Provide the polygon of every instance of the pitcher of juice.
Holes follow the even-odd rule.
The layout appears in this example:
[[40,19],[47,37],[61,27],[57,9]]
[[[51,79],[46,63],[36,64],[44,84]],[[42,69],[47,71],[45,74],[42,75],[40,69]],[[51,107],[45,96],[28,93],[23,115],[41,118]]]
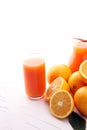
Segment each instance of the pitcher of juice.
[[87,59],[87,40],[82,39],[78,38],[76,38],[74,39],[78,41],[73,45],[73,50],[72,54],[70,58],[69,65],[73,73],[74,72],[78,70],[81,63],[83,61]]
[[46,81],[45,66],[45,61],[43,57],[41,56],[41,52],[31,52],[33,53],[29,53],[29,57],[24,60],[23,67],[24,75],[25,89],[27,96],[31,98],[32,99],[39,99],[44,96],[45,91],[46,87]]

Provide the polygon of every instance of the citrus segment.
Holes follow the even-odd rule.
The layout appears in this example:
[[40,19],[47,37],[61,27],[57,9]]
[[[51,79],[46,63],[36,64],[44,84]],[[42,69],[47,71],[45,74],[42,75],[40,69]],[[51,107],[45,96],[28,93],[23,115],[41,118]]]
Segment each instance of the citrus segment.
[[80,64],[79,71],[83,81],[86,83],[87,83],[87,60],[85,60]]
[[55,79],[60,76],[64,78],[65,80],[69,80],[68,79],[72,72],[71,71],[71,70],[67,65],[63,64],[59,64],[52,66],[48,71],[47,76],[47,80],[49,84]]
[[64,89],[65,90],[70,91],[69,85],[68,84],[64,78],[60,77],[57,78],[51,83],[47,89],[45,96],[46,100],[48,100],[49,102],[51,95],[52,97],[53,93],[60,89]]
[[63,119],[64,118],[65,118],[70,115],[74,108],[74,103],[73,99],[71,95],[68,91],[64,90],[60,90],[56,91],[51,97],[50,102],[50,108],[51,114],[57,118]]
[[87,116],[87,86],[85,86],[83,87],[78,89],[75,94],[74,97],[74,102],[76,107],[79,112],[86,116]]
[[85,85],[86,85],[82,80],[81,76],[79,72],[80,71],[75,71],[77,72],[72,73],[69,78],[68,83],[70,87],[71,92],[74,94],[79,88],[84,86]]

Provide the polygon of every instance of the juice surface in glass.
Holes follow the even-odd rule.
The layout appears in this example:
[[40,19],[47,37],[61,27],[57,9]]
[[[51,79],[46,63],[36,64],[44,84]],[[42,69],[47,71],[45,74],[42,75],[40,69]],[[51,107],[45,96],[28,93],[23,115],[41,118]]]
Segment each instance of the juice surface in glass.
[[44,59],[38,58],[30,58],[32,59],[28,59],[24,61],[23,70],[24,68],[24,73],[25,87],[26,94],[33,99],[37,98],[41,98],[44,94],[46,87],[46,83],[45,68],[45,63]]
[[83,41],[80,41],[73,46],[73,52],[70,58],[69,65],[73,73],[74,72],[78,70],[81,63],[83,61],[87,59],[87,41],[85,40],[81,40]]

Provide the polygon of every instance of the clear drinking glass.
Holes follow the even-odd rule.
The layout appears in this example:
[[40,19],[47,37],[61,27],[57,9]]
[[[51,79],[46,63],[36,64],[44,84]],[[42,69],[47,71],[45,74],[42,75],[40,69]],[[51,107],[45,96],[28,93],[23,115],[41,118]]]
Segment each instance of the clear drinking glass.
[[25,89],[27,96],[31,98],[32,99],[39,99],[44,96],[44,95],[46,88],[46,76],[45,63],[45,59],[43,54],[44,50],[43,49],[39,51],[35,51],[35,50],[28,53],[28,57],[25,58],[23,64],[24,77]]

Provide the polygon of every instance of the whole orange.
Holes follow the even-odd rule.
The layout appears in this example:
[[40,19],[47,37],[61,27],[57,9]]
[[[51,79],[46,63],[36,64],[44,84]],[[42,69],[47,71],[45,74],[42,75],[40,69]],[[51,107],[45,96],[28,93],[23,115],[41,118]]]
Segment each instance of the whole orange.
[[79,72],[80,71],[75,71],[77,72],[72,73],[69,78],[68,83],[70,87],[71,91],[73,94],[80,88],[86,85],[82,80],[81,76]]
[[71,70],[67,65],[63,64],[58,64],[53,66],[48,70],[47,75],[47,80],[49,84],[58,77],[63,77],[67,82],[72,72]]
[[86,116],[87,116],[87,86],[85,86],[80,88],[75,92],[74,97],[74,102],[76,107],[79,112]]

